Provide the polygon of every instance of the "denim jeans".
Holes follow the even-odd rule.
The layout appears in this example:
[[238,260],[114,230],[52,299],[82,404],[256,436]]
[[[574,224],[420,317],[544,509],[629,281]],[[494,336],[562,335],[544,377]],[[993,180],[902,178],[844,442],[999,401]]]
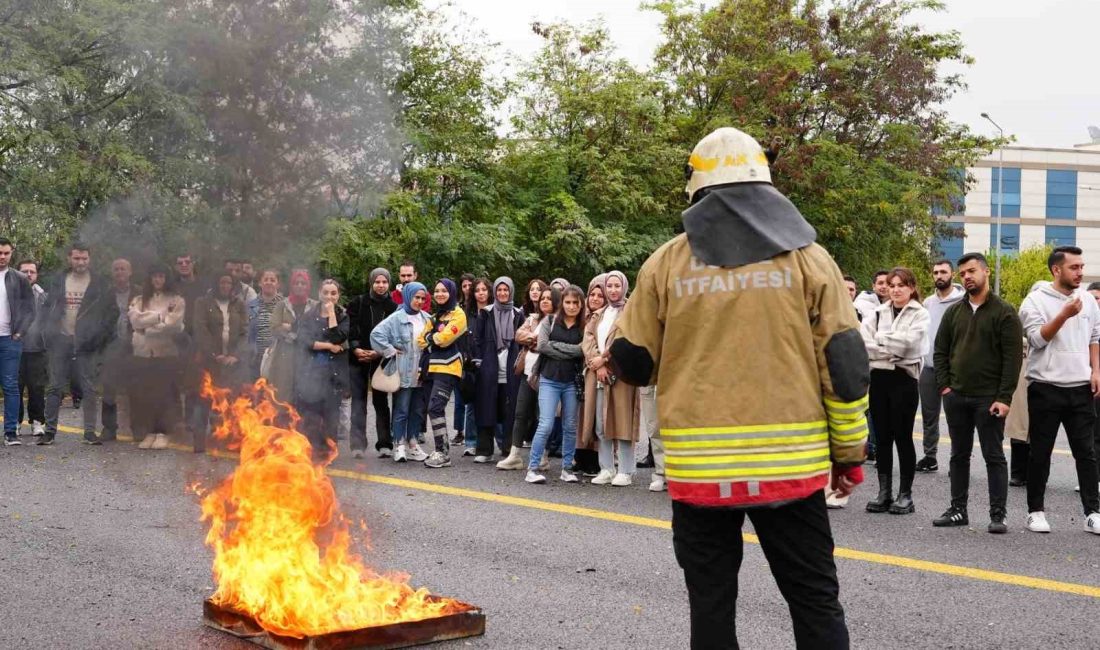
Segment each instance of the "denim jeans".
[[466,449],[475,449],[477,445],[478,435],[478,429],[476,419],[475,405],[471,403],[465,405],[464,412],[464,418],[465,427],[464,431],[465,445]]
[[19,378],[20,364],[23,346],[22,341],[13,340],[12,336],[0,336],[0,383],[2,387],[4,399],[4,430],[6,436],[14,436],[18,433],[21,398],[19,387]]
[[547,442],[553,429],[558,403],[562,406],[563,451],[562,468],[572,467],[576,444],[578,402],[575,384],[571,382],[558,382],[542,377],[539,386],[539,422],[532,445],[529,463],[529,470],[536,470],[546,449]]
[[454,406],[453,421],[456,434],[464,433],[465,429],[465,422],[466,404],[463,398],[460,390],[456,390],[454,394]]
[[74,353],[73,337],[62,336],[50,342],[50,348],[47,353],[49,365],[49,385],[46,401],[46,434],[51,437],[56,435],[60,408],[63,395],[74,382],[79,385],[82,395],[84,434],[86,438],[94,437],[98,418],[99,395],[96,383],[100,364],[99,353]]
[[410,441],[415,442],[418,435],[422,430],[425,419],[425,402],[423,398],[424,387],[401,388],[395,395],[394,393],[392,423],[393,428],[392,437],[394,445],[408,445]]

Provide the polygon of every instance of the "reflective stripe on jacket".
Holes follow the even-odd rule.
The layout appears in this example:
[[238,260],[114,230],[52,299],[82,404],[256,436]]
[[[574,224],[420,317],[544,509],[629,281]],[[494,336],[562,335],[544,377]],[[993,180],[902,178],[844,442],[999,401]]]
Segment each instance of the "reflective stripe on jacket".
[[618,321],[619,335],[630,348],[653,359],[652,383],[657,384],[659,420],[666,453],[666,474],[671,498],[704,506],[748,506],[774,504],[803,498],[827,486],[832,463],[853,464],[863,462],[866,433],[868,363],[857,320],[837,266],[825,250],[816,244],[737,268],[707,267],[693,257],[687,238],[681,235],[657,250],[643,266],[628,306]]

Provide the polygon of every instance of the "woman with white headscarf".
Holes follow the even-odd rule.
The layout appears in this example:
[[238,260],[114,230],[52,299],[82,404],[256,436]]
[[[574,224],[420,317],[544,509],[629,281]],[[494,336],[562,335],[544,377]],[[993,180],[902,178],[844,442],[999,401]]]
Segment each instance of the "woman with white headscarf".
[[588,321],[582,345],[587,370],[595,376],[595,382],[586,382],[580,446],[588,445],[594,438],[598,440],[600,472],[591,482],[598,485],[630,486],[636,469],[634,447],[639,431],[639,407],[636,387],[619,381],[612,373],[607,361],[611,342],[616,329],[615,324],[626,305],[629,284],[625,274],[619,271],[609,271],[604,278],[602,288],[607,304]]
[[[515,334],[524,322],[523,311],[514,305],[515,286],[510,277],[499,277],[493,283],[493,305],[480,311],[475,328],[474,362],[478,369],[475,413],[479,430],[475,462],[486,463],[492,460],[495,439],[499,448],[504,449],[503,431],[510,431],[520,379],[513,371],[521,347],[515,339]],[[497,439],[499,430],[502,438]]]

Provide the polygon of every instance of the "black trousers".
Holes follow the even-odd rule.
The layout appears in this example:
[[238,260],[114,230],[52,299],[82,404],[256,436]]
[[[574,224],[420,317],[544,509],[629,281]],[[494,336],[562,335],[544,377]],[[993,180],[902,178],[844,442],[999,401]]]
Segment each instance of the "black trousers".
[[[476,452],[477,456],[492,456],[497,433],[497,425],[489,427],[480,427],[477,439]],[[497,388],[496,411],[496,423],[506,423],[508,412],[508,391],[506,385],[502,384]],[[504,437],[500,443],[501,451],[504,452],[504,446],[509,437],[506,430]]]
[[367,417],[367,395],[369,390],[372,406],[374,410],[377,441],[375,445],[376,451],[384,448],[393,449],[392,438],[390,394],[370,389],[370,379],[378,364],[372,363],[350,367],[349,371],[352,400],[350,422],[350,445],[352,450],[365,450],[368,444],[366,429]]
[[1020,480],[1026,482],[1028,470],[1030,451],[1029,443],[1022,440],[1010,439],[1010,458],[1009,465],[1011,478]]
[[300,399],[296,402],[295,406],[301,417],[301,431],[305,433],[311,444],[315,456],[323,456],[330,453],[329,447],[336,448],[336,435],[339,426],[341,395],[333,391],[326,391],[319,401],[308,401]]
[[446,414],[451,397],[458,385],[460,378],[454,375],[439,373],[430,373],[431,382],[427,412],[434,440],[435,450],[440,452],[445,456],[449,456],[450,447]]
[[538,394],[536,390],[532,389],[525,378],[520,384],[517,399],[514,422],[510,436],[505,436],[506,448],[502,449],[503,454],[508,455],[512,447],[520,447],[525,440],[530,440],[533,436],[533,432],[537,425],[538,419]]
[[[26,392],[26,415],[28,422],[45,423],[45,396],[48,380],[46,352],[23,352],[21,356],[18,383],[21,397]],[[24,415],[24,403],[20,400],[18,421],[23,423]]]
[[673,500],[672,526],[674,549],[678,563],[683,569],[689,597],[692,650],[738,649],[736,634],[736,603],[738,592],[738,575],[743,555],[742,525],[747,514],[752,522],[771,571],[790,609],[797,648],[805,650],[847,649],[850,645],[843,609],[838,601],[839,587],[833,555],[834,546],[823,491],[819,491],[808,497],[776,508],[733,509],[698,507]]
[[[130,363],[131,380],[130,401],[131,424],[134,440],[140,441],[146,436],[153,433],[174,434],[180,421],[180,414],[177,402],[177,384],[176,376],[179,371],[179,357],[144,358],[134,356]],[[117,419],[114,431],[117,431]],[[107,424],[103,428],[107,432]]]
[[981,451],[987,467],[990,508],[990,515],[1005,515],[1008,486],[1008,467],[1003,448],[1004,419],[996,417],[989,412],[995,398],[966,396],[953,391],[943,397],[943,407],[947,419],[951,443],[950,478],[952,506],[965,511],[968,505],[970,466],[976,428]]
[[919,403],[918,381],[902,369],[887,370],[877,369],[871,371],[869,398],[871,415],[876,422],[877,468],[879,476],[891,476],[893,468],[893,446],[897,447],[901,482],[903,486],[911,486],[915,473],[916,456],[913,439],[913,433],[916,413]]
[[1084,513],[1100,512],[1100,500],[1093,428],[1096,418],[1090,385],[1064,388],[1040,382],[1031,382],[1028,387],[1030,453],[1027,478],[1028,512],[1043,511],[1045,490],[1049,476],[1051,456],[1060,425],[1065,427],[1068,440],[1075,461]]

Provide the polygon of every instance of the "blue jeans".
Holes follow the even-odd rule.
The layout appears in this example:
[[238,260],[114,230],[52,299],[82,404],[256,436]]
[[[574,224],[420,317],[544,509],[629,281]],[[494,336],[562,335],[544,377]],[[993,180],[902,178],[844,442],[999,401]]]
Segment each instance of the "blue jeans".
[[424,387],[401,388],[394,396],[393,401],[392,428],[393,445],[408,445],[410,441],[415,442],[418,435],[422,430],[425,419],[425,403],[423,397]]
[[456,433],[464,433],[465,429],[465,421],[466,405],[460,390],[454,390],[454,411],[453,420]]
[[478,433],[478,429],[476,421],[475,405],[471,403],[464,406],[464,416],[465,428],[464,430],[465,444],[466,449],[475,449],[477,445]]
[[542,377],[539,384],[539,421],[532,445],[529,463],[529,470],[536,470],[546,449],[547,442],[553,429],[558,403],[562,405],[562,418],[563,456],[562,467],[567,469],[572,467],[576,446],[578,399],[574,382],[558,382]]
[[4,399],[4,430],[6,436],[16,436],[18,431],[21,399],[19,383],[19,373],[22,350],[22,341],[13,340],[11,336],[0,336],[0,383],[2,387]]

